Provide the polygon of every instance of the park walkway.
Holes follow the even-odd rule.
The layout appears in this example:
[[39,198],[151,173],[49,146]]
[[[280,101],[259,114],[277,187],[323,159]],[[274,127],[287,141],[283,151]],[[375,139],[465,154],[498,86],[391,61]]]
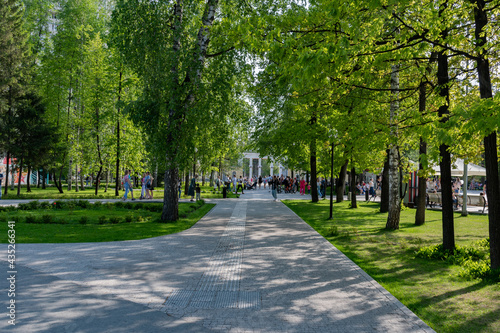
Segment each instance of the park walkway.
[[[58,244],[17,244],[18,263],[17,324],[13,331],[24,332],[314,332],[433,332],[430,328],[346,257],[279,201],[274,203],[268,190],[248,191],[238,199],[212,200],[218,205],[193,227],[181,233],[144,240],[106,243]],[[6,317],[0,323],[0,331],[8,332]],[[0,304],[7,304],[6,291],[0,295]],[[0,262],[3,267],[7,267],[6,262]]]

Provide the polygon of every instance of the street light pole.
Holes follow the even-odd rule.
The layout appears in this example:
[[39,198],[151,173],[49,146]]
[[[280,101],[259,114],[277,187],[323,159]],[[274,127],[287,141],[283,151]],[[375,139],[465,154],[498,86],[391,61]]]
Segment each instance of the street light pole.
[[[331,150],[331,176],[330,181],[331,185],[330,198],[330,214],[329,219],[332,220],[333,218],[333,176],[334,158],[334,144],[332,139]],[[326,187],[325,190],[326,192]]]

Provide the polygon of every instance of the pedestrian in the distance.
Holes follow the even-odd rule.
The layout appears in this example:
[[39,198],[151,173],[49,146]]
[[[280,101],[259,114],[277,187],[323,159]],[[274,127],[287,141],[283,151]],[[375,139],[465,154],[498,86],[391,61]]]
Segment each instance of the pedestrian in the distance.
[[191,196],[191,200],[189,201],[194,201],[195,191],[196,183],[196,179],[197,175],[195,175],[191,180],[188,190],[188,196]]
[[129,191],[130,191],[130,193],[133,201],[134,200],[136,199],[133,196],[133,189],[129,174],[130,174],[130,170],[126,170],[123,178],[123,182],[125,190],[125,193],[123,199],[124,201],[127,200],[127,196]]
[[236,190],[236,194],[237,194],[239,189],[241,188],[242,194],[244,194],[243,185],[243,179],[241,175],[240,178],[238,180],[238,185]]
[[140,200],[144,199],[146,196],[146,173],[143,173],[141,180],[141,193]]
[[195,187],[196,195],[196,201],[202,200],[201,199],[201,189],[198,182],[197,184],[196,182],[196,189]]
[[305,181],[306,180],[302,179],[300,181],[300,195],[304,195],[305,193]]
[[147,172],[145,177],[144,180],[145,184],[146,194],[145,198],[148,199],[152,199],[152,189],[151,191],[152,179],[150,173],[151,172]]
[[273,179],[272,179],[270,184],[272,192],[272,197],[273,195],[274,199],[275,202],[278,201],[277,196],[277,188],[279,185],[279,181],[276,176],[273,176]]

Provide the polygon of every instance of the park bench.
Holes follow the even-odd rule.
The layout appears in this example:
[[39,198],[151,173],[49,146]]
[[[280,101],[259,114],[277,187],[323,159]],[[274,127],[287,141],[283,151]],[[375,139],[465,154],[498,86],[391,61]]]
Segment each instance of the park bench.
[[[487,205],[487,201],[486,201],[484,196],[471,195],[467,195],[467,204],[470,206],[476,206],[483,207],[482,213],[484,213],[486,209]],[[442,205],[442,201],[441,192],[436,192],[432,193],[427,193],[427,205],[431,207],[432,209],[434,205]],[[458,202],[461,206],[463,203],[463,196],[459,194],[458,198]]]
[[431,207],[429,208],[433,208],[434,205],[442,205],[442,201],[441,192],[429,192],[431,193],[427,193],[427,205]]
[[480,195],[481,196],[468,196],[468,205],[475,206],[483,207],[482,213],[484,213],[486,209],[487,203],[485,197]]

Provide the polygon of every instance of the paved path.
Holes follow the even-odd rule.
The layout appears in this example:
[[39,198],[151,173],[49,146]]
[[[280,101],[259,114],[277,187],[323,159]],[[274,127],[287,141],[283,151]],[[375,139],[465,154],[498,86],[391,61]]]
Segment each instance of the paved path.
[[[16,298],[17,324],[13,331],[22,332],[301,332],[433,332],[430,328],[346,257],[280,202],[273,202],[267,190],[247,192],[239,199],[217,200],[217,206],[193,227],[181,233],[144,240],[107,243],[57,244],[17,244],[18,265]],[[7,304],[6,279],[2,277],[3,281],[0,304]],[[0,331],[12,330],[7,324],[6,316],[2,316]],[[0,260],[0,265],[7,272],[7,263]]]

